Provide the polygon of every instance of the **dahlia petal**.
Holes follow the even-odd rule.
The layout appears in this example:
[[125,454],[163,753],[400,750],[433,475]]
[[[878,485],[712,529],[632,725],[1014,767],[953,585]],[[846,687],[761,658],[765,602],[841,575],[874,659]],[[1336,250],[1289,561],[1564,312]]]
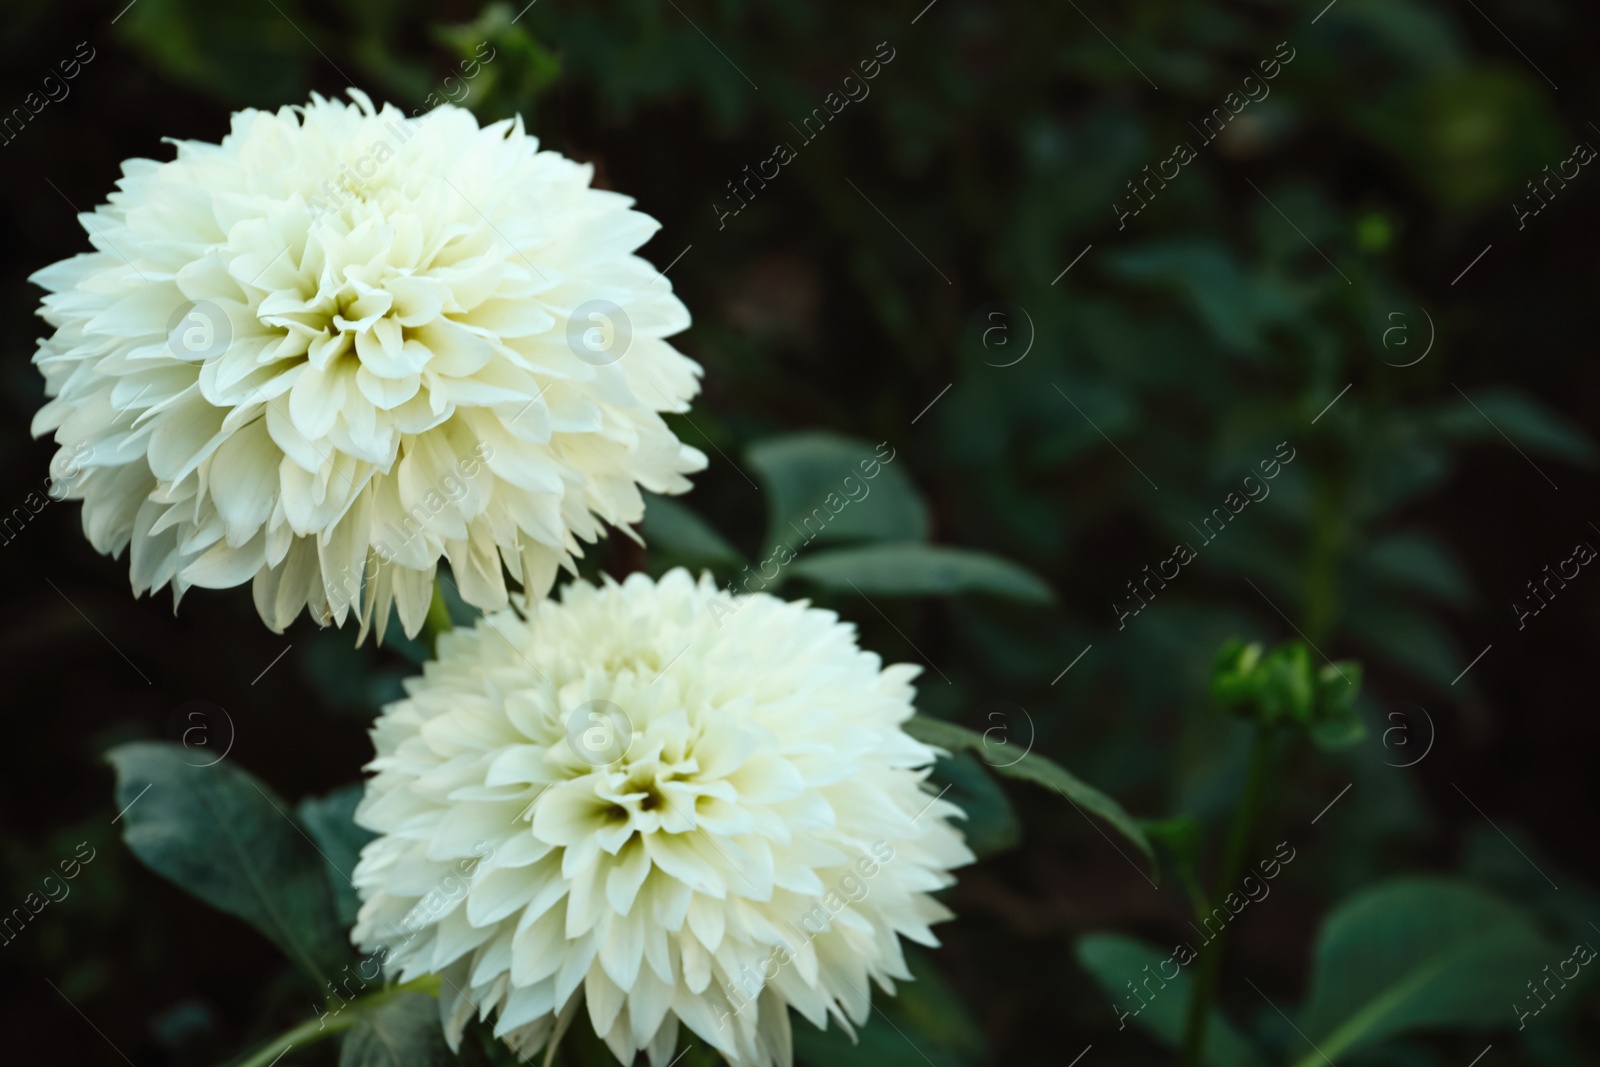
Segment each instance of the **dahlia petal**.
[[501,868],[490,871],[475,883],[468,895],[466,914],[471,925],[480,927],[496,924],[528,903],[539,889],[538,883],[530,882],[515,868]]
[[519,338],[547,332],[555,327],[557,319],[533,301],[523,300],[492,299],[474,308],[469,318],[471,325],[502,338]]
[[[314,96],[306,107],[239,111],[221,144],[174,140],[174,161],[128,160],[112,203],[79,217],[93,249],[36,272],[44,319],[54,330],[35,353],[48,396],[31,429],[54,435],[61,455],[83,454],[84,529],[100,552],[135,545],[129,564],[136,590],[252,578],[258,611],[276,629],[306,609],[322,624],[357,615],[361,633],[383,634],[393,610],[412,634],[425,619],[430,579],[442,554],[456,555],[467,600],[491,612],[506,604],[505,569],[535,602],[608,523],[630,525],[643,513],[637,486],[681,493],[704,458],[671,435],[658,413],[684,410],[699,387],[699,369],[658,337],[689,322],[665,278],[632,252],[657,228],[628,198],[591,188],[593,169],[539,150],[519,119],[481,128],[469,113],[447,105],[416,122],[353,91],[349,103]],[[569,345],[569,317],[595,299],[627,309],[633,339],[619,364],[595,367]],[[251,575],[241,548],[264,530],[260,570]],[[395,494],[409,455],[433,457]],[[377,168],[369,166],[373,144],[388,147]],[[302,540],[337,548],[304,555]],[[146,498],[163,505],[138,522]]]
[[668,1067],[673,1053],[677,1046],[678,1032],[678,1024],[676,1016],[668,1015],[648,1045],[647,1052],[651,1067]]
[[604,1035],[609,1033],[627,999],[622,988],[608,979],[603,970],[595,967],[588,970],[584,985],[585,1003],[588,1009],[591,1022],[597,1034]]
[[289,392],[289,411],[296,429],[310,441],[325,437],[336,421],[345,398],[346,384],[343,376],[330,371],[312,368],[300,375]]
[[495,1037],[502,1037],[511,1030],[518,1028],[539,1017],[550,1014],[554,1007],[554,981],[548,979],[532,985],[513,988],[508,995],[494,1029]]
[[[619,989],[629,991],[629,999],[636,998],[643,982],[654,982],[653,975],[641,980],[640,968],[643,958],[645,935],[644,923],[640,915],[612,915],[605,917],[603,934],[599,936],[599,961],[606,975]],[[660,1020],[658,1014],[644,1036],[653,1033]],[[669,996],[663,999],[662,1008],[670,1000]]]
[[391,411],[416,396],[421,384],[421,376],[415,373],[394,377],[385,377],[375,373],[364,364],[356,373],[356,383],[361,392],[377,409]]
[[384,284],[394,299],[394,319],[401,327],[418,327],[436,319],[443,310],[445,286],[424,277],[406,276],[391,279]]
[[[396,902],[418,901],[430,877],[445,885],[468,836],[484,831],[483,811],[499,804],[497,844],[472,855],[482,864],[465,900],[433,909],[433,932],[409,943],[401,973],[421,973],[436,960],[466,961],[474,999],[499,1016],[495,1030],[521,1055],[547,1046],[576,1007],[585,1007],[589,1025],[621,1057],[660,1050],[663,1032],[684,1024],[738,1067],[771,1067],[793,1061],[787,1011],[851,1032],[869,1015],[872,983],[889,993],[907,973],[900,939],[934,945],[930,926],[949,914],[929,893],[950,884],[949,868],[972,859],[951,821],[958,813],[923,788],[934,752],[906,741],[911,675],[857,649],[851,629],[833,614],[760,596],[742,598],[740,627],[717,627],[711,582],[675,570],[656,582],[641,573],[600,587],[573,582],[558,603],[540,602],[525,620],[507,611],[445,636],[441,658],[376,724],[377,770],[357,819],[385,834],[366,847],[354,880],[365,901],[354,937],[370,944]],[[622,750],[585,757],[586,706],[603,699],[627,719]]]
[[616,861],[607,874],[605,888],[607,899],[615,913],[622,915],[628,914],[639,891],[651,870],[652,864],[645,848],[635,839],[617,853]]
[[205,588],[230,588],[248,580],[263,567],[265,554],[263,540],[258,537],[237,548],[224,542],[217,543],[182,571],[185,581],[193,585]]

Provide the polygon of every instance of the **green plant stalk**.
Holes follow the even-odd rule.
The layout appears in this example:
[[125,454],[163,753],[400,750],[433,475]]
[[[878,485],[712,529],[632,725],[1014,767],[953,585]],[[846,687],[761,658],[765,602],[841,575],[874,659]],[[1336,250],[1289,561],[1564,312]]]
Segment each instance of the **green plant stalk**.
[[309,1020],[276,1036],[245,1059],[234,1063],[232,1067],[268,1067],[292,1047],[309,1045],[356,1025],[364,1013],[403,992],[422,992],[436,997],[441,983],[438,975],[426,975],[353,1000],[343,1009],[329,1020],[321,1017]]
[[1193,864],[1179,862],[1177,866],[1177,873],[1181,884],[1189,898],[1191,906],[1194,910],[1197,919],[1203,918],[1208,910],[1209,904],[1203,888],[1196,875]]
[[[1223,899],[1239,878],[1254,840],[1278,762],[1277,739],[1273,729],[1257,722],[1249,758],[1247,773],[1236,810],[1222,869],[1212,900]],[[1212,941],[1202,948],[1202,957],[1187,1009],[1182,1054],[1183,1067],[1201,1067],[1204,1059],[1207,1026],[1214,998],[1228,927],[1224,925]],[[1207,913],[1197,915],[1203,923]]]
[[442,634],[453,630],[453,625],[440,583],[442,576],[434,584],[432,598],[424,621],[423,634],[428,650],[436,654],[438,637]]

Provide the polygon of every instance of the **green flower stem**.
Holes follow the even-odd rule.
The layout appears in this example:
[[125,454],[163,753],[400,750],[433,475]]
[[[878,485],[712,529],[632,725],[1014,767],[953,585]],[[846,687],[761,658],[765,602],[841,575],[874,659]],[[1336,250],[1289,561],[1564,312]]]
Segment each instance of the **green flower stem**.
[[436,975],[426,975],[411,981],[386,988],[351,1001],[334,1016],[311,1019],[278,1035],[245,1059],[235,1063],[232,1067],[266,1067],[274,1062],[290,1048],[308,1045],[354,1026],[360,1021],[363,1013],[404,992],[420,992],[437,997],[441,979]]
[[440,583],[442,576],[435,581],[431,602],[424,621],[423,632],[424,642],[430,653],[436,653],[437,640],[440,635],[453,629],[453,625]]
[[[1223,865],[1213,900],[1224,899],[1239,879],[1256,836],[1278,762],[1278,740],[1275,730],[1258,723],[1255,728],[1246,777],[1237,806]],[[1182,1064],[1186,1067],[1200,1067],[1204,1060],[1207,1025],[1212,1008],[1228,927],[1224,925],[1210,944],[1204,947],[1188,1007],[1184,1034]],[[1199,916],[1203,922],[1208,910]]]
[[1188,896],[1197,920],[1203,920],[1209,910],[1210,905],[1203,888],[1196,874],[1192,863],[1180,863],[1177,868],[1177,874],[1182,887]]

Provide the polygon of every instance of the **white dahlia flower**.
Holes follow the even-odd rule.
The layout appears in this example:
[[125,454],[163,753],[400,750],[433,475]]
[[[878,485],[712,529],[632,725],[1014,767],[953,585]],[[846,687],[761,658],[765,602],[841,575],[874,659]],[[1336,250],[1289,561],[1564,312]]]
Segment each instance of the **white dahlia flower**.
[[520,1054],[553,1042],[580,1009],[624,1065],[643,1048],[657,1067],[671,1059],[681,1023],[737,1066],[791,1063],[790,1007],[820,1028],[831,1018],[848,1032],[867,1019],[872,982],[890,992],[907,974],[899,938],[936,946],[929,925],[951,916],[929,893],[954,882],[949,870],[974,858],[948,819],[961,813],[924,784],[935,753],[901,729],[913,712],[915,665],[884,666],[834,613],[760,594],[733,600],[680,568],[656,582],[641,574],[599,588],[578,580],[522,617],[508,610],[440,638],[439,657],[374,724],[376,755],[357,822],[382,834],[365,847],[353,879],[364,901],[352,937],[405,979],[437,972],[446,1034],[454,1042],[475,1010]]
[[439,557],[447,557],[465,600],[489,611],[507,605],[503,565],[535,600],[607,522],[624,528],[643,514],[639,488],[682,493],[705,457],[676,439],[658,413],[686,411],[701,369],[664,341],[690,322],[666,279],[633,253],[659,226],[623,196],[589,187],[593,169],[538,147],[518,118],[480,128],[471,112],[445,105],[415,120],[352,89],[353,104],[314,97],[308,106],[236,113],[223,143],[177,142],[174,161],[128,160],[111,201],[80,217],[94,248],[32,276],[47,291],[40,314],[55,330],[35,355],[51,398],[32,423],[62,446],[51,466],[67,497],[84,500],[83,528],[97,551],[116,555],[129,545],[133,591],[231,587],[253,578],[255,601],[266,624],[280,631],[307,605],[319,624],[353,615],[382,631],[393,603],[409,633],[422,626]]

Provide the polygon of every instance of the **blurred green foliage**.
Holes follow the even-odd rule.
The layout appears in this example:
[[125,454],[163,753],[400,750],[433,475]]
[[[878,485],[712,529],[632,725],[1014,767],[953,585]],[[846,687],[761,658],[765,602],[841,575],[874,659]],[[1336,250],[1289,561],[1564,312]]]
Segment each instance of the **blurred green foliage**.
[[[1375,895],[1443,922],[1475,890],[1379,881],[1412,868],[1431,821],[1414,780],[1386,760],[1390,702],[1475,691],[1451,622],[1478,604],[1455,532],[1419,518],[1471,456],[1512,445],[1534,461],[1592,467],[1597,452],[1589,435],[1518,384],[1455,385],[1444,356],[1469,337],[1468,316],[1438,298],[1512,200],[1582,134],[1559,117],[1544,75],[1504,47],[1471,10],[1430,0],[1342,0],[1328,8],[1271,2],[829,4],[719,0],[475,3],[140,0],[101,34],[136,65],[126,84],[196,104],[218,138],[226,109],[281,106],[354,84],[412,110],[452,93],[486,120],[519,113],[550,146],[585,160],[667,225],[648,251],[697,315],[682,345],[706,366],[706,395],[676,428],[712,458],[691,497],[651,501],[641,558],[615,538],[584,570],[694,565],[738,584],[883,441],[897,459],[771,581],[842,612],[884,658],[926,662],[923,712],[988,734],[987,702],[1006,699],[1008,739],[1091,779],[1138,839],[1153,838],[1190,872],[1203,866],[1236,797],[1252,732],[1206,697],[1328,730],[1288,761],[1272,821],[1303,826],[1349,782],[1270,915],[1292,956],[1240,946],[1283,984],[1314,972],[1305,1011],[1333,1029],[1370,977],[1330,972],[1342,950],[1377,959],[1388,934],[1359,926]],[[1062,1032],[1116,1045],[1116,1063],[1171,1063],[1164,1045],[1119,1033],[1065,935],[1116,924],[1169,934],[1186,921],[1185,878],[1153,887],[1046,790],[996,790],[989,772],[1008,759],[980,745],[937,769],[1010,884],[981,868],[955,892],[964,918],[854,1046],[796,1027],[803,1063],[1063,1063]],[[352,736],[423,650],[349,650],[347,635],[298,633],[300,672]],[[1570,930],[1573,910],[1514,862],[1497,835],[1474,844],[1460,872],[1521,906],[1470,899],[1471,923]],[[1578,1012],[1497,1046],[1519,1062],[1555,1066],[1596,1054],[1594,1019]],[[225,1027],[192,1002],[156,1027],[159,1062],[199,1063]],[[105,1000],[112,983],[79,931],[40,924],[41,955],[79,961],[68,993]],[[1224,1004],[1238,1031],[1276,1053],[1303,1055],[1272,1010],[1234,978]],[[1213,143],[1194,127],[1284,42],[1296,55]],[[814,141],[794,129],[883,41],[896,56]],[[1197,144],[1196,158],[1120,227],[1115,206],[1179,143]],[[1357,1062],[1438,1065],[1469,1060],[1448,1036],[1408,1038]],[[728,219],[729,186],[781,141],[799,156]],[[294,1020],[302,989],[274,972],[255,977],[249,1005]],[[298,809],[325,854],[339,845],[341,802],[331,796]],[[1364,694],[1344,704],[1320,649],[1367,663]],[[108,862],[104,909],[139,915],[145,905]],[[132,973],[162,966],[163,945],[127,935]],[[1302,967],[1318,914],[1366,886],[1325,923],[1313,972]],[[157,156],[167,116],[142,115],[138,151]],[[52,5],[24,0],[11,33],[46,24]],[[1145,585],[1178,543],[1195,555],[1176,576]],[[267,1033],[251,1016],[228,1025],[233,1050]],[[1262,466],[1283,444],[1297,456],[1269,481]],[[1075,901],[1064,918],[1024,896]],[[120,726],[94,739],[103,747],[146,728]],[[1560,26],[1538,12],[1519,26]]]

